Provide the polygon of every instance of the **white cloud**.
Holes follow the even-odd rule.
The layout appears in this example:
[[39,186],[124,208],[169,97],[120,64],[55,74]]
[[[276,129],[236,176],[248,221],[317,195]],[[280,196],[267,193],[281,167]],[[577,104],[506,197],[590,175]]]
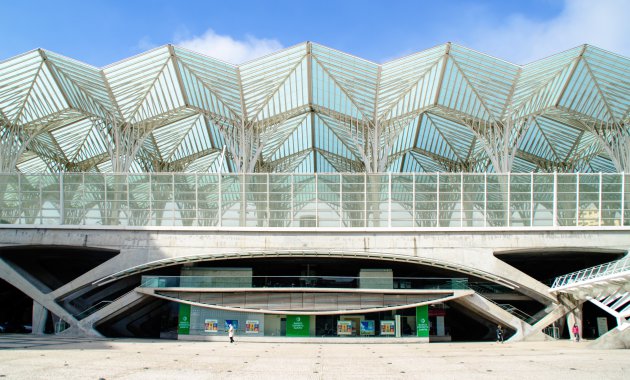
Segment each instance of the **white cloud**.
[[203,35],[185,39],[175,39],[175,44],[182,47],[219,59],[235,64],[239,64],[277,51],[283,48],[282,44],[276,39],[260,39],[250,35],[247,35],[244,40],[237,40],[230,36],[217,34],[212,29],[208,29]]
[[141,51],[143,52],[154,48],[158,46],[157,45],[153,43],[149,37],[145,36],[141,38],[136,47]]
[[464,40],[465,45],[515,63],[525,64],[577,46],[586,43],[626,56],[630,56],[630,23],[628,19],[630,12],[630,0],[565,0],[563,10],[554,18],[542,21],[530,19],[520,14],[513,15],[507,18],[505,24],[497,25],[483,24],[470,30],[468,39]]

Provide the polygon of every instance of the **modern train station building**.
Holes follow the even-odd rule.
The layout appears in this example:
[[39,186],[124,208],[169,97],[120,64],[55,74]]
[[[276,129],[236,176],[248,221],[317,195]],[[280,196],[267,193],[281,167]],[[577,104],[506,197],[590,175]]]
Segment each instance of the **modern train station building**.
[[630,59],[586,44],[521,67],[449,42],[381,65],[309,41],[238,66],[168,44],[100,69],[40,48],[0,62],[0,303],[0,322],[5,330],[80,336],[133,337],[224,340],[231,324],[241,340],[301,339],[443,341],[495,340],[498,325],[510,340],[569,338],[569,328],[577,323],[586,339],[596,339],[610,330],[626,330],[630,312],[630,175],[630,93]]

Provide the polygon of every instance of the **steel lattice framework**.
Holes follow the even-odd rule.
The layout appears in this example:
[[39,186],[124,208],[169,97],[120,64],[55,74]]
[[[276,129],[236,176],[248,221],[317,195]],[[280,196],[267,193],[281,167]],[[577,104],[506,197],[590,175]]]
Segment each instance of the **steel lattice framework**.
[[586,44],[522,67],[449,43],[380,65],[310,42],[306,42],[237,67],[169,44],[100,69],[39,48],[0,63],[0,172],[42,173],[47,172],[233,172],[237,173],[390,172],[628,172],[630,168],[630,59]]

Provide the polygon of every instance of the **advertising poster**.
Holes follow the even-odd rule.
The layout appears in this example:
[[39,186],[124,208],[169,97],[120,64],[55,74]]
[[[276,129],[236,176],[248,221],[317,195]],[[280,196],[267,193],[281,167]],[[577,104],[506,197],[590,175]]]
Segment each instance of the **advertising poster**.
[[225,324],[224,326],[226,333],[229,329],[229,325],[231,324],[236,332],[237,329],[238,331],[238,320],[225,320]]
[[381,321],[380,324],[380,334],[383,335],[395,335],[395,321],[394,321],[388,320],[390,321]]
[[204,331],[210,333],[218,333],[218,320],[214,319],[205,319],[204,324]]
[[190,317],[191,305],[187,304],[180,303],[179,306],[178,329],[178,334],[187,335],[190,333]]
[[350,321],[337,321],[337,335],[352,335],[352,322]]
[[305,337],[310,335],[310,316],[306,315],[286,315],[286,336]]
[[360,335],[365,336],[371,336],[375,335],[375,324],[373,320],[365,320],[360,322]]
[[244,332],[251,334],[255,334],[259,333],[259,320],[247,320],[246,323],[246,331]]

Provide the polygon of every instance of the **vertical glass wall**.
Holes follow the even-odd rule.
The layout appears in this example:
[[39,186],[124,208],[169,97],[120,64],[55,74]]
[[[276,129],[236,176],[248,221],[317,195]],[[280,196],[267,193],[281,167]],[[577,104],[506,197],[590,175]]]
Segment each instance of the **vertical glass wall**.
[[77,225],[267,227],[284,228],[289,227],[368,228],[381,227],[414,228],[564,227],[630,226],[630,188],[627,175],[615,174],[462,174],[259,174],[237,175],[161,173],[155,174],[117,174],[69,173],[60,175],[0,174],[0,221],[4,224],[54,224]]

